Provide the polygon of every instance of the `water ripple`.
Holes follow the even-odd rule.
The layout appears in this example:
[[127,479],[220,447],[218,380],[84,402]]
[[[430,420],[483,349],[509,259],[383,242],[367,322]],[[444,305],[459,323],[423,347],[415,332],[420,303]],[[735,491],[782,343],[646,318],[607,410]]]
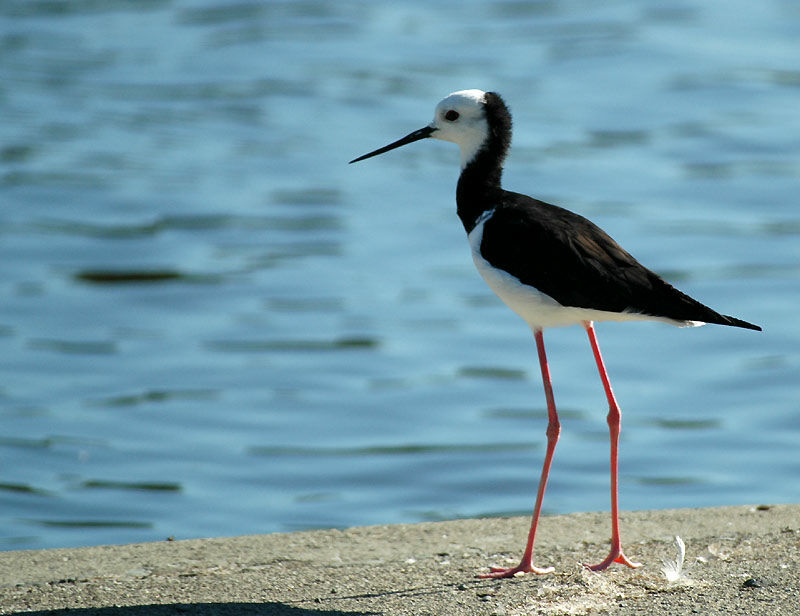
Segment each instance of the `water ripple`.
[[286,339],[282,340],[221,340],[208,342],[204,345],[209,349],[214,351],[239,353],[244,352],[250,353],[279,351],[283,352],[331,351],[373,349],[379,347],[380,341],[376,339],[367,337],[345,337],[331,340]]
[[152,522],[145,522],[113,519],[115,520],[89,519],[74,520],[64,519],[28,519],[22,520],[26,523],[43,527],[60,528],[83,528],[87,529],[106,528],[147,529],[155,527]]
[[76,340],[48,339],[45,338],[41,339],[32,339],[28,341],[28,346],[33,349],[42,350],[54,351],[58,353],[82,355],[111,355],[117,353],[117,345],[116,341],[92,341]]
[[466,366],[458,369],[458,375],[465,378],[507,379],[508,380],[524,380],[527,378],[525,370],[505,368],[494,366]]
[[121,270],[84,270],[74,274],[74,278],[79,281],[95,284],[128,284],[161,283],[175,281],[196,280],[197,276],[190,276],[174,270],[131,270],[127,271]]
[[161,482],[132,482],[108,480],[88,479],[80,482],[77,487],[89,489],[123,490],[144,491],[167,492],[181,492],[183,489],[181,485],[177,483]]
[[535,443],[495,443],[449,444],[412,444],[385,446],[343,447],[314,447],[268,446],[255,446],[248,449],[249,454],[260,456],[338,457],[391,456],[402,455],[417,456],[431,454],[459,454],[463,453],[472,454],[527,451],[533,451],[539,448]]
[[175,400],[207,400],[216,396],[218,392],[208,389],[197,389],[193,390],[151,390],[136,394],[121,395],[105,398],[92,400],[88,404],[91,406],[102,406],[119,407],[136,406],[145,404],[169,402]]
[[28,494],[36,496],[52,497],[57,495],[49,490],[34,487],[27,484],[4,483],[0,483],[0,491],[10,492],[15,493]]

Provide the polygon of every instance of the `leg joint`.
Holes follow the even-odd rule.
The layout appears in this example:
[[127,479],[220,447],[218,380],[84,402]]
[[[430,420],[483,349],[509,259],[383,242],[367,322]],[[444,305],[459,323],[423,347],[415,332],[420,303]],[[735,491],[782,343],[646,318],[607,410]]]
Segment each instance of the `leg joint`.
[[547,428],[546,433],[548,440],[556,440],[560,437],[561,427],[559,420],[556,416],[555,421],[550,421]]

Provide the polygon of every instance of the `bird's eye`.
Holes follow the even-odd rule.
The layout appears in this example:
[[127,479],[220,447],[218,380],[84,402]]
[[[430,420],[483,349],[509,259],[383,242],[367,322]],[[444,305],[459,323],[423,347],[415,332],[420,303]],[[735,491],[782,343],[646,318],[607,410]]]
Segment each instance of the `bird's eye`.
[[445,119],[452,122],[452,121],[456,121],[459,117],[460,114],[456,111],[451,109],[446,112],[444,116]]

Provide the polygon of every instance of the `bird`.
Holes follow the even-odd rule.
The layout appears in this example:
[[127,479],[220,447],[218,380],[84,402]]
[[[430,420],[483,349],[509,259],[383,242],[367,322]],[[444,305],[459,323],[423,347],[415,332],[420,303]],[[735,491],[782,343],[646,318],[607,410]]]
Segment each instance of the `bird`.
[[548,574],[555,568],[534,565],[534,544],[551,465],[561,430],[542,333],[545,328],[579,325],[585,328],[609,407],[607,418],[610,442],[611,537],[609,554],[597,564],[583,564],[588,570],[603,571],[615,562],[634,569],[642,565],[629,559],[623,551],[619,528],[618,451],[621,415],[598,344],[594,323],[608,321],[659,321],[681,327],[715,324],[761,331],[758,325],[719,313],[682,292],[636,260],[603,230],[582,215],[532,197],[501,188],[503,165],[511,144],[512,120],[509,108],[499,93],[470,89],[451,93],[437,104],[432,122],[398,140],[350,161],[356,163],[428,137],[455,143],[460,149],[461,170],[456,189],[457,214],[467,234],[471,255],[478,272],[495,294],[528,324],[535,339],[548,412],[547,444],[527,541],[520,563],[513,567],[492,567],[479,578],[506,578],[528,573]]

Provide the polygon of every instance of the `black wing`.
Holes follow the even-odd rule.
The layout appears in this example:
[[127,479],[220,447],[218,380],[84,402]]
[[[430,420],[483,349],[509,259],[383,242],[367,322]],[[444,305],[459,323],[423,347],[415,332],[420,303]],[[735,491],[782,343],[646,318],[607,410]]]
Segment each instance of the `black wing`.
[[616,312],[630,312],[682,321],[698,321],[761,330],[757,326],[738,319],[720,314],[676,289],[656,274],[642,265],[606,233],[589,220],[568,210],[516,193],[504,191],[502,201],[484,225],[481,252],[489,263],[512,274],[525,284],[535,287],[565,306]]

